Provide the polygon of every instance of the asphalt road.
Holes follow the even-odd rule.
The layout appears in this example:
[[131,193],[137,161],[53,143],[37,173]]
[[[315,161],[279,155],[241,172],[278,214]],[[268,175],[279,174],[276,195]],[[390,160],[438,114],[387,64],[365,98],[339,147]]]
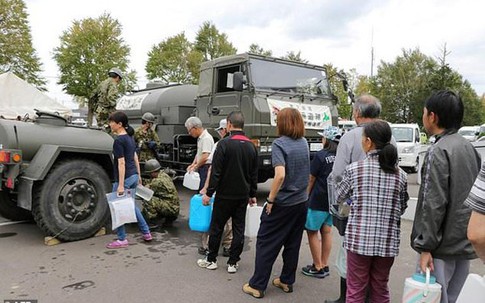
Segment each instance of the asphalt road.
[[[50,246],[44,245],[44,236],[34,223],[10,224],[4,219],[0,219],[0,301],[10,299],[26,300],[34,299],[41,303],[64,302],[198,302],[249,302],[256,300],[241,292],[241,287],[251,277],[254,267],[255,239],[247,239],[237,274],[228,274],[225,269],[226,258],[219,257],[219,269],[214,271],[198,268],[195,261],[200,257],[196,252],[200,241],[199,234],[189,231],[187,220],[189,199],[193,193],[177,183],[182,202],[181,216],[171,228],[161,228],[153,231],[154,241],[149,244],[144,244],[135,225],[128,228],[129,233],[128,238],[131,244],[127,249],[109,250],[105,248],[106,243],[115,238],[114,233],[80,241]],[[270,285],[262,302],[322,302],[327,298],[336,298],[339,291],[339,278],[333,265],[335,258],[335,248],[331,257],[331,275],[324,279],[309,278],[298,273],[293,293],[286,294]],[[404,280],[414,272],[416,255],[409,246],[409,236],[412,222],[404,220],[402,224],[402,235],[401,252],[392,269],[390,283],[392,302],[401,302]],[[307,240],[304,235],[300,257],[300,267],[312,263]],[[263,201],[269,191],[269,182],[260,185],[257,201]],[[416,197],[417,189],[415,182],[416,174],[411,174],[409,180],[409,195]],[[470,271],[484,275],[485,267],[480,261],[474,260]],[[277,278],[281,265],[281,257],[279,257],[273,269],[273,276]],[[338,235],[334,230],[334,239]]]

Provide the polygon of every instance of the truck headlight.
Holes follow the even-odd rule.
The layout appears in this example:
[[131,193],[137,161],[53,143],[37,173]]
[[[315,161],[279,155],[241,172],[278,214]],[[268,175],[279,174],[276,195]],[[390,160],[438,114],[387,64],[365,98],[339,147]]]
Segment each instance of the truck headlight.
[[263,161],[263,165],[267,166],[265,165],[271,165],[271,159],[264,159]]
[[268,152],[268,147],[266,146],[261,146],[260,148],[260,152]]

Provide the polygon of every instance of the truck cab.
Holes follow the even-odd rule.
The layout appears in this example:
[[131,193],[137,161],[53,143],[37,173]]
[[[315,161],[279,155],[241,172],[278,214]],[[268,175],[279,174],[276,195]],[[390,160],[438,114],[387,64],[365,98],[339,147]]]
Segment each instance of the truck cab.
[[[271,164],[271,143],[277,138],[276,125],[276,118],[278,111],[286,107],[296,108],[300,111],[305,122],[306,131],[305,135],[312,154],[322,148],[321,137],[316,133],[328,125],[337,125],[338,118],[337,107],[337,98],[331,93],[325,69],[320,66],[246,53],[223,57],[202,63],[199,82],[192,100],[187,95],[182,99],[180,94],[167,92],[177,87],[181,92],[186,85],[161,88],[136,92],[132,95],[123,97],[118,104],[117,109],[126,111],[132,124],[140,123],[142,114],[149,110],[158,118],[156,128],[162,142],[160,149],[160,160],[163,164],[182,171],[192,161],[196,148],[196,140],[188,136],[184,127],[185,120],[191,115],[197,115],[202,121],[204,126],[217,139],[217,135],[214,130],[219,124],[220,120],[226,118],[229,113],[236,110],[241,111],[245,118],[244,131],[259,150],[259,183],[273,177],[273,168]],[[131,103],[138,98],[138,104],[135,110],[122,105]],[[175,108],[187,108],[183,113]],[[173,107],[170,111],[166,109],[169,105]],[[156,91],[165,91],[162,95]],[[176,113],[175,117],[168,112]]]

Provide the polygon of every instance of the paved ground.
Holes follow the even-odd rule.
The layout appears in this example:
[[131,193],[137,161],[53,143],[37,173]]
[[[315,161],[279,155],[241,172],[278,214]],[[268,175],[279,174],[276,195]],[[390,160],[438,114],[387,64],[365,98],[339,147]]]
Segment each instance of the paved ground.
[[[188,204],[192,193],[177,184],[182,201],[182,215],[173,227],[159,229],[154,232],[154,241],[149,244],[143,243],[135,226],[129,228],[129,239],[132,244],[129,248],[120,250],[107,250],[104,245],[114,238],[114,234],[53,246],[44,246],[41,231],[32,223],[9,225],[0,225],[0,301],[8,299],[37,299],[39,303],[64,302],[210,302],[250,302],[256,300],[242,293],[241,286],[251,277],[254,265],[255,239],[247,239],[238,273],[231,275],[225,271],[226,258],[220,258],[219,262],[220,268],[214,271],[198,268],[195,262],[199,256],[196,251],[200,238],[199,234],[189,231],[187,224]],[[321,280],[307,277],[298,273],[294,293],[286,294],[268,285],[267,296],[259,302],[322,302],[327,298],[335,298],[339,291],[339,277],[331,264],[331,276]],[[412,222],[404,220],[402,226],[402,239],[401,252],[392,270],[390,284],[392,295],[392,302],[400,302],[405,278],[411,275],[415,267],[416,256],[408,244]],[[305,235],[301,250],[300,267],[312,262]],[[262,202],[269,192],[269,183],[261,184],[257,200]],[[485,266],[476,259],[472,264],[471,271],[480,274],[485,274]],[[273,268],[273,276],[276,278],[281,267],[280,257]],[[417,193],[417,185],[410,185],[410,194]],[[414,182],[415,174],[410,176],[410,183]],[[335,258],[333,252],[330,260],[332,264]],[[334,239],[338,235],[334,231]]]

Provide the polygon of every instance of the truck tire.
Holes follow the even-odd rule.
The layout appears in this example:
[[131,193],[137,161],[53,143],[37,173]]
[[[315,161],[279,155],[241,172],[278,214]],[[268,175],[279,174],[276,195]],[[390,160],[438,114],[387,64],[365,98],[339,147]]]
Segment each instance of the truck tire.
[[83,159],[67,159],[54,165],[44,180],[34,190],[33,216],[37,224],[47,235],[52,236],[64,241],[73,241],[91,237],[105,225],[109,214],[105,194],[110,191],[111,184],[108,175],[100,165],[92,161]]
[[25,209],[21,208],[17,206],[15,200],[8,193],[4,191],[0,191],[0,215],[8,219],[15,221],[32,220],[32,216],[31,212]]

